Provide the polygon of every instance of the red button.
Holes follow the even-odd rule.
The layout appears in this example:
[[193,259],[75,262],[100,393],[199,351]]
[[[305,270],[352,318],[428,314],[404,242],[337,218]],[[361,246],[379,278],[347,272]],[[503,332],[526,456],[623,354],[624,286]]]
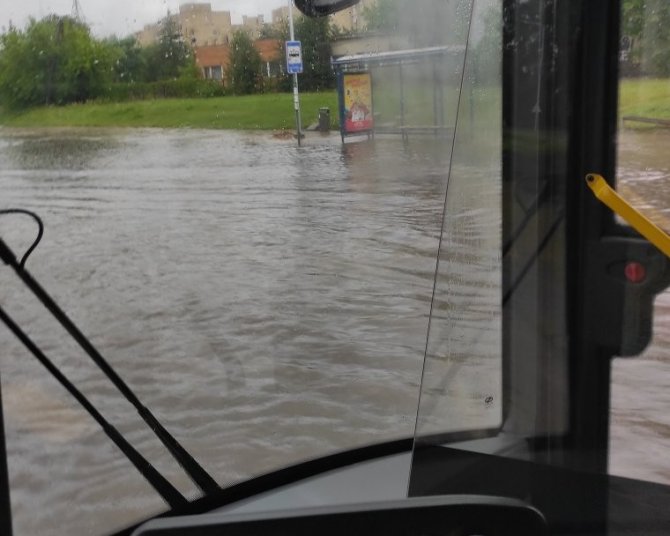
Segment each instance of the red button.
[[644,266],[640,263],[636,262],[630,262],[626,264],[624,272],[626,277],[628,281],[635,284],[643,282],[646,278],[646,270]]

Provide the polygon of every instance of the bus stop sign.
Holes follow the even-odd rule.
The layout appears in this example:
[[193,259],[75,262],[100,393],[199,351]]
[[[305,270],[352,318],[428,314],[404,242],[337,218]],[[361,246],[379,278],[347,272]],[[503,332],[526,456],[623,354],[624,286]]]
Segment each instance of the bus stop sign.
[[286,47],[287,69],[288,74],[299,74],[303,72],[303,63],[301,47],[301,41],[286,41]]

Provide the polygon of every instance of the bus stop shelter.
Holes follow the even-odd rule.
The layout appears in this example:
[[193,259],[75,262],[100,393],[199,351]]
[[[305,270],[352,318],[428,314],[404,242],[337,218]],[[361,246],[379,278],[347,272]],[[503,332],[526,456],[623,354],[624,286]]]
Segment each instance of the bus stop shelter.
[[[454,131],[447,110],[453,106],[454,114],[462,73],[465,45],[452,45],[417,49],[359,54],[339,57],[331,61],[337,77],[340,130],[343,143],[347,137],[365,135],[372,138],[376,133],[399,134],[406,141],[411,134],[433,134],[437,136],[451,135]],[[455,91],[449,91],[450,85]]]

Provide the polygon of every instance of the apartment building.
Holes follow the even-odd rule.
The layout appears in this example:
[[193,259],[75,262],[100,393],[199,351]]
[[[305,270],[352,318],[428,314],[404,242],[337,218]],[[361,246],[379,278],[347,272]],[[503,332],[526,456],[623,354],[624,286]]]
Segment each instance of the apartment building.
[[[242,25],[233,25],[230,11],[213,11],[210,3],[186,3],[181,5],[177,14],[167,15],[174,19],[177,23],[183,38],[195,47],[227,45],[230,41],[235,30],[242,30],[248,32],[253,39],[259,38],[264,24],[264,15],[252,16],[244,16]],[[159,22],[145,26],[143,30],[135,34],[139,44],[143,46],[147,46],[159,40],[162,24]]]
[[264,15],[249,16],[245,15],[243,17],[243,23],[239,29],[246,31],[253,39],[260,39],[262,31],[265,24]]
[[186,39],[194,46],[205,46],[223,44],[228,44],[233,28],[230,11],[213,11],[210,3],[188,3],[180,5],[179,12],[179,23],[182,36]]

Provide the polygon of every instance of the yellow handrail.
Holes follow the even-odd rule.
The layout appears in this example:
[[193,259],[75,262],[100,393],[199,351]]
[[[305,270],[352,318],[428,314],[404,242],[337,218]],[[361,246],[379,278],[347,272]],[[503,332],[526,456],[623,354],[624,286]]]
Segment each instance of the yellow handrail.
[[591,173],[586,176],[586,182],[597,198],[599,200],[622,218],[643,236],[667,256],[670,257],[670,236],[632,206],[613,189],[609,185],[601,175]]

